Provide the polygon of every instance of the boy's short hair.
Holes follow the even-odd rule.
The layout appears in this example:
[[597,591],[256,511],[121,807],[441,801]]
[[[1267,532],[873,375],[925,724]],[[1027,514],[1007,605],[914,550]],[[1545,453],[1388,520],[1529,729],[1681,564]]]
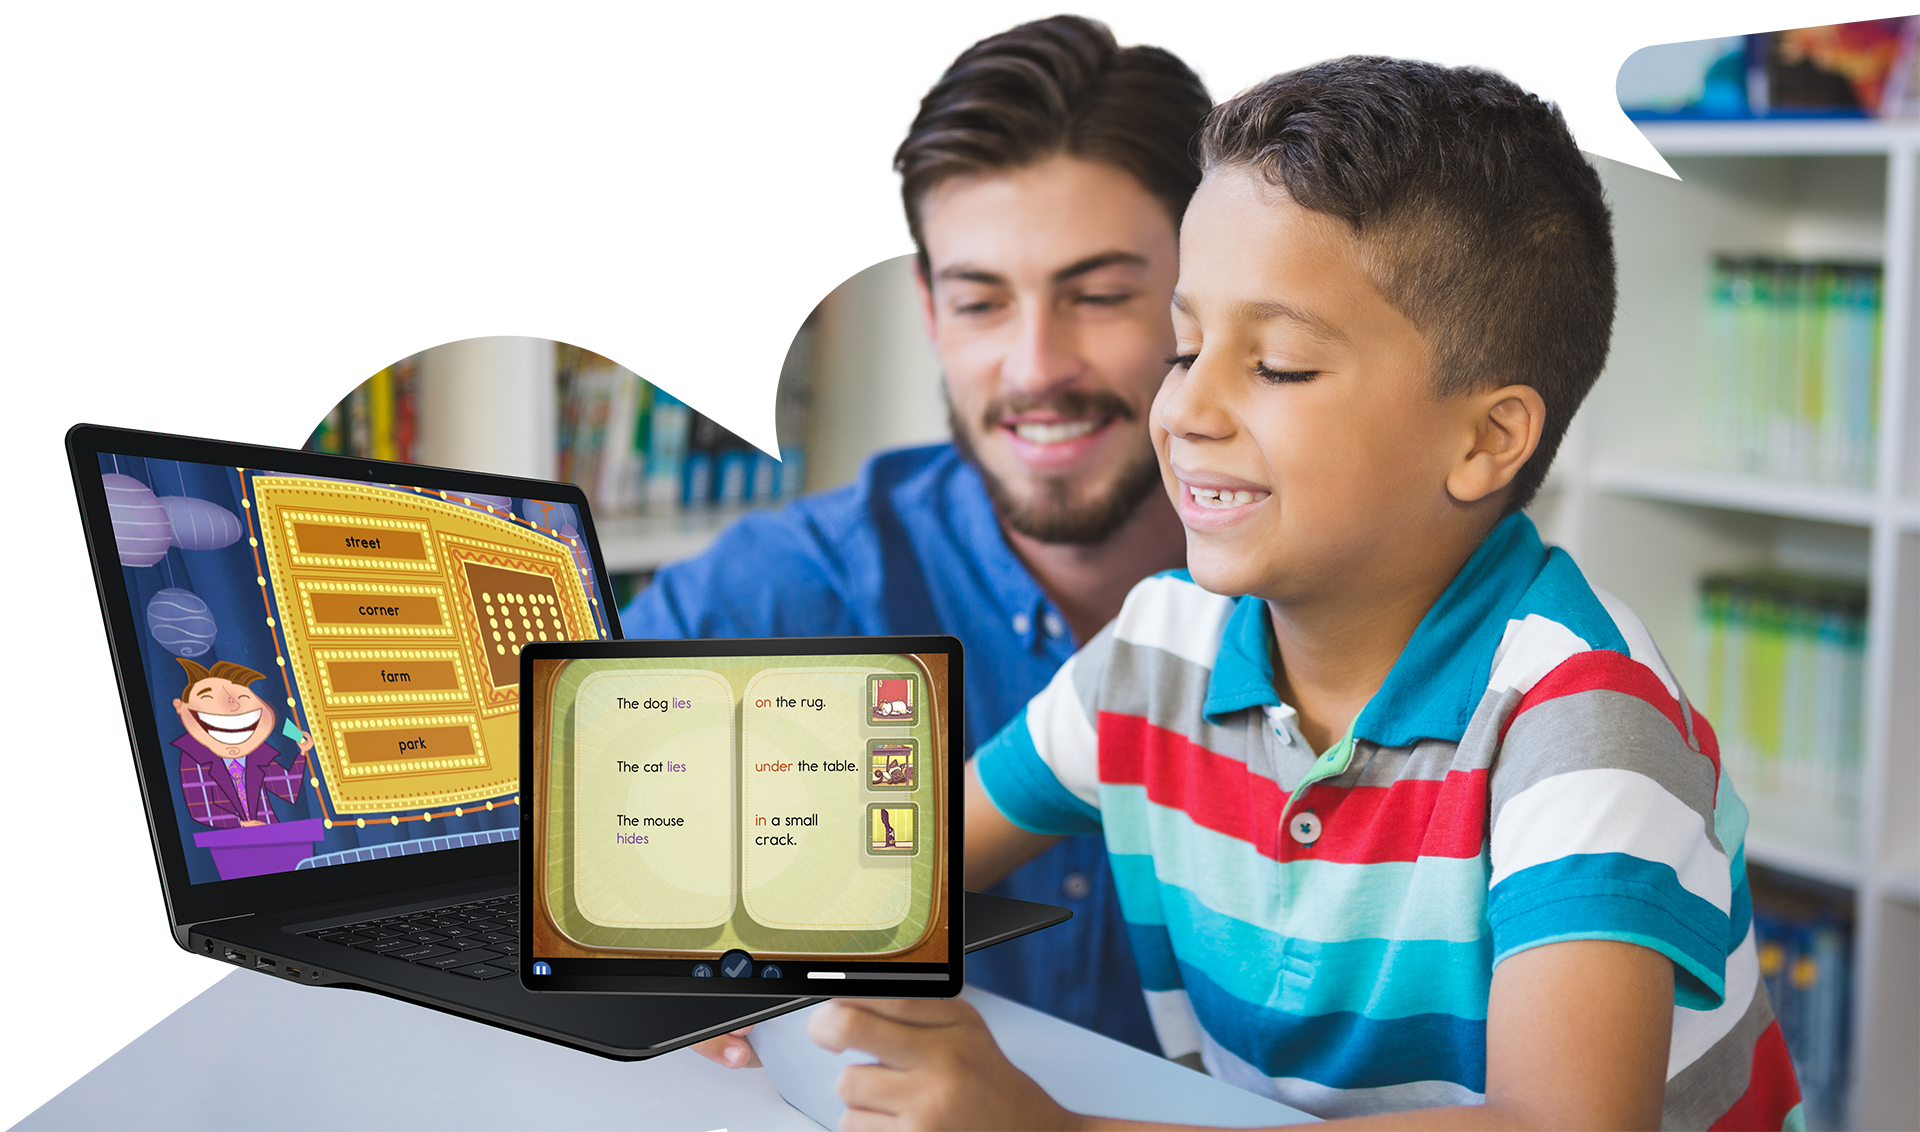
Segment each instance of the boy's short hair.
[[1201,134],[1204,167],[1237,166],[1255,171],[1302,207],[1346,220],[1360,240],[1364,267],[1386,299],[1407,316],[1429,343],[1437,396],[1514,384],[1531,385],[1546,403],[1546,418],[1539,447],[1514,479],[1507,512],[1526,507],[1544,479],[1567,425],[1606,362],[1615,305],[1615,266],[1610,214],[1597,172],[1579,151],[1558,109],[1491,71],[1352,55],[1276,76],[1216,108]]
[[980,41],[961,54],[923,99],[917,116],[893,160],[902,178],[902,197],[923,275],[928,267],[919,206],[933,187],[952,176],[1016,169],[1062,154],[1107,164],[1127,172],[1166,206],[1176,226],[1201,177],[1193,143],[1212,104],[1199,77],[1179,59],[1163,49],[1147,46],[1120,47],[1107,25],[1083,17],[1063,15],[1028,23]]

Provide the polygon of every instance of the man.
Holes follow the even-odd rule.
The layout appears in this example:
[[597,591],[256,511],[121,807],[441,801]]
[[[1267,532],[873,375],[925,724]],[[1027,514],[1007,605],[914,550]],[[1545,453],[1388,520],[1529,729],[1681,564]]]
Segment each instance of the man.
[[291,764],[281,764],[282,753],[267,745],[277,719],[272,706],[252,692],[250,685],[265,676],[245,666],[221,660],[209,670],[191,660],[176,658],[187,673],[188,685],[172,704],[186,733],[172,743],[181,753],[179,768],[182,790],[191,817],[202,825],[222,829],[272,824],[280,820],[267,798],[271,795],[295,804],[307,774],[312,738],[301,731],[298,742],[299,752]]
[[[1066,15],[1021,26],[970,47],[926,97],[895,162],[918,255],[918,283],[928,327],[944,371],[953,444],[877,454],[853,485],[739,521],[703,557],[668,568],[621,614],[628,637],[953,633],[967,646],[966,748],[993,734],[1110,618],[1137,580],[1183,563],[1183,530],[1159,483],[1145,420],[1174,346],[1168,307],[1177,271],[1176,227],[1199,177],[1190,145],[1211,103],[1196,76],[1181,61],[1154,47],[1119,48],[1104,25]],[[1069,923],[969,958],[969,981],[1149,1050],[1157,1050],[1099,839],[1069,838],[991,891],[1073,908]],[[751,1054],[739,1043],[709,1052],[743,1061]]]

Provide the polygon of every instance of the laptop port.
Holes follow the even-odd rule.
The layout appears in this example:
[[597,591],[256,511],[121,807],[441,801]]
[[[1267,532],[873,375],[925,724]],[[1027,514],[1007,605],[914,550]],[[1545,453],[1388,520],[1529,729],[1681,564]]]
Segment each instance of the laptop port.
[[292,978],[297,979],[302,976],[302,970],[296,967],[289,966],[285,968],[285,974]]
[[245,964],[247,957],[245,952],[229,947],[224,950],[224,958],[231,962]]
[[276,969],[278,965],[275,959],[265,956],[258,956],[255,962],[256,968],[263,970],[272,971]]

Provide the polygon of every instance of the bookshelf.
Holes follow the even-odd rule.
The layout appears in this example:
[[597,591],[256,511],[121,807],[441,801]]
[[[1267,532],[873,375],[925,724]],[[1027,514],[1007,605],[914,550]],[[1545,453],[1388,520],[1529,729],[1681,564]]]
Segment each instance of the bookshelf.
[[670,563],[693,557],[703,552],[726,527],[754,508],[748,507],[718,507],[707,510],[654,515],[648,514],[594,520],[607,570],[612,574],[649,574]]
[[[1717,571],[1769,568],[1865,583],[1868,594],[1863,693],[1864,756],[1857,814],[1819,814],[1799,796],[1754,790],[1736,778],[1753,814],[1746,850],[1754,863],[1850,892],[1854,927],[1852,1065],[1845,1110],[1847,1127],[1920,1128],[1920,858],[1920,392],[1920,364],[1909,328],[1916,313],[1916,173],[1920,171],[1920,123],[1788,121],[1642,124],[1646,134],[1683,179],[1678,182],[1623,165],[1600,163],[1616,216],[1621,298],[1609,368],[1574,426],[1536,513],[1547,536],[1573,553],[1593,580],[1638,610],[1696,702],[1707,685],[1701,633],[1701,577]],[[1712,351],[1707,299],[1716,254],[1881,263],[1883,269],[1876,441],[1871,486],[1849,486],[1725,470],[1704,461]]]

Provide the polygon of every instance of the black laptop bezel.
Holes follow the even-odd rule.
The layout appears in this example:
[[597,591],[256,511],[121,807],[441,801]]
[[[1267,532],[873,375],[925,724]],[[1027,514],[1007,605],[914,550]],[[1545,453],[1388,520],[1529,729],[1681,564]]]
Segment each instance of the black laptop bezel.
[[[847,979],[826,981],[804,977],[811,968],[884,971],[897,965],[885,961],[785,962],[791,972],[778,979],[677,976],[623,973],[635,966],[653,968],[663,960],[603,958],[554,959],[551,974],[534,974],[533,915],[539,895],[532,891],[535,847],[533,816],[543,801],[535,794],[533,712],[520,712],[521,794],[520,865],[520,982],[530,990],[545,992],[724,995],[741,997],[833,994],[838,997],[936,998],[957,996],[963,988],[966,944],[964,865],[964,647],[950,634],[857,637],[718,638],[686,640],[638,639],[598,642],[549,642],[526,645],[521,652],[522,686],[537,660],[676,658],[941,653],[948,657],[946,719],[948,838],[941,848],[947,872],[948,957],[944,980]],[[1063,915],[1034,925],[1039,928],[1068,917]]]
[[98,459],[99,455],[123,455],[314,476],[537,499],[569,504],[578,511],[582,539],[596,574],[597,600],[616,640],[620,632],[617,607],[584,493],[574,484],[85,424],[74,425],[64,437],[95,583],[102,611],[164,895],[177,939],[186,924],[380,895],[429,886],[512,876],[520,858],[510,841],[357,863],[353,865],[193,884],[189,879],[184,848],[174,834],[175,819],[163,744],[146,693],[148,677],[129,595],[122,581]]

